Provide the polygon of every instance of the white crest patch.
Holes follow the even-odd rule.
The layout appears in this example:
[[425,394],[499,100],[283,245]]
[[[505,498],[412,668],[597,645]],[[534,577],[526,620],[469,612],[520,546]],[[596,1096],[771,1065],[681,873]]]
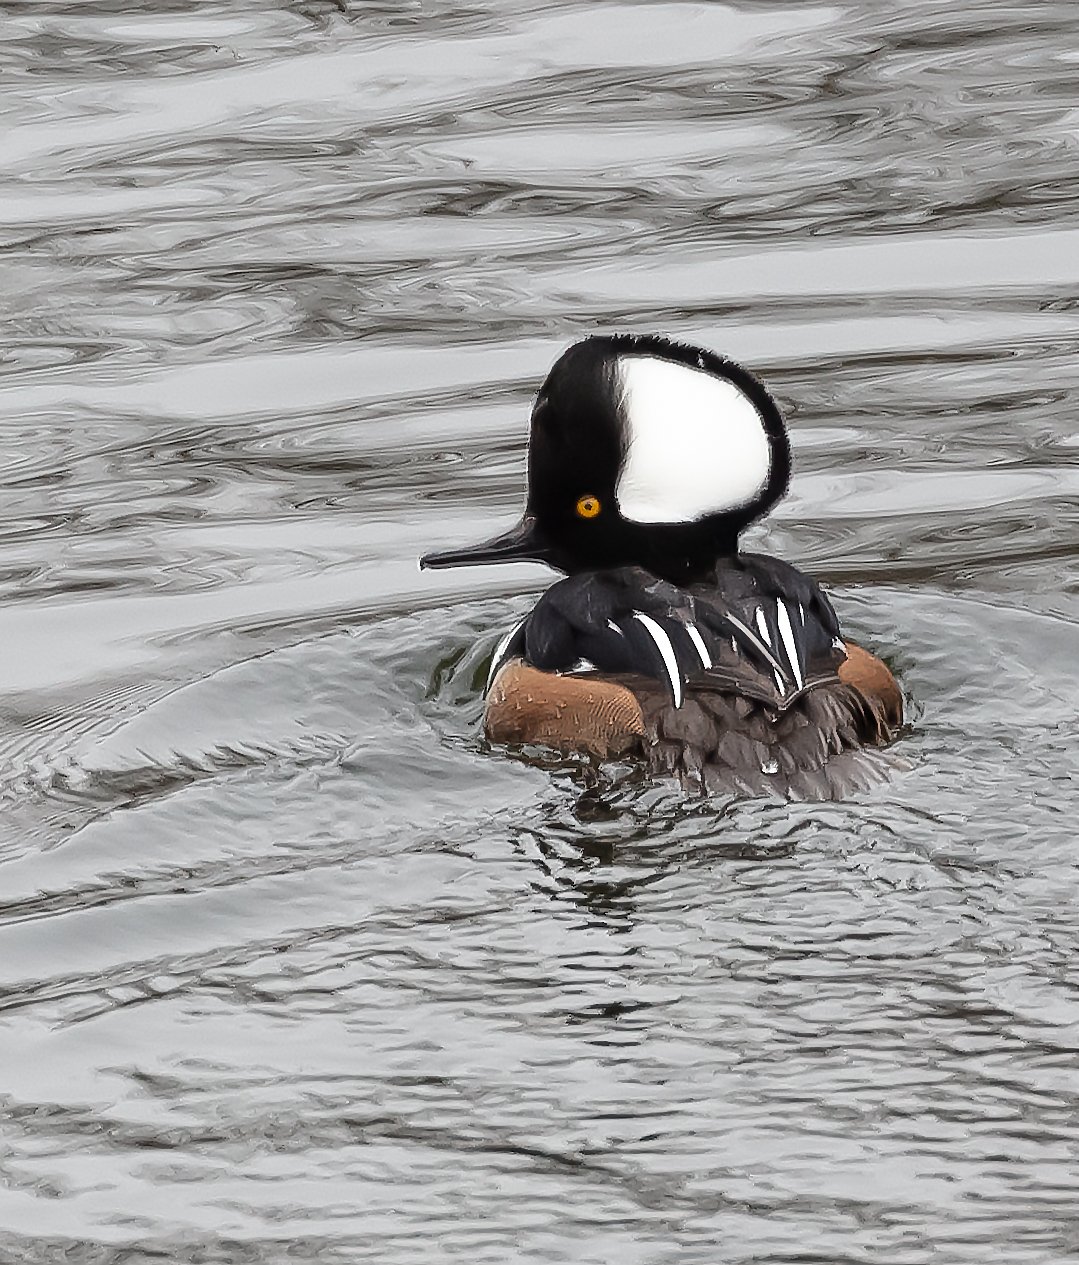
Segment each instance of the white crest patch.
[[625,356],[619,361],[617,373],[627,448],[614,492],[622,517],[637,523],[681,523],[746,507],[764,490],[770,471],[771,451],[763,420],[754,403],[735,383],[688,365],[651,356]]

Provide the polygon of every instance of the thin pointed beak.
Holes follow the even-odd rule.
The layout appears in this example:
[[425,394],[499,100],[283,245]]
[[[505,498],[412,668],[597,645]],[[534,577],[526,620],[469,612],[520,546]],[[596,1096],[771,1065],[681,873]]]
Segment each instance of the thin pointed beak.
[[532,516],[526,514],[516,526],[506,533],[478,545],[426,554],[420,560],[420,569],[436,569],[464,565],[474,565],[516,560],[547,561],[548,547]]

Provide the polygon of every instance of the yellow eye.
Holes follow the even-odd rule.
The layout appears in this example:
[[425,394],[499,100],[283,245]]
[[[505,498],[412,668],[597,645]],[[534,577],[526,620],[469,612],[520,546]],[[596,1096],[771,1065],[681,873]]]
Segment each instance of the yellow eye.
[[587,519],[595,518],[601,512],[601,504],[597,497],[590,494],[581,497],[576,504],[576,512],[578,516]]

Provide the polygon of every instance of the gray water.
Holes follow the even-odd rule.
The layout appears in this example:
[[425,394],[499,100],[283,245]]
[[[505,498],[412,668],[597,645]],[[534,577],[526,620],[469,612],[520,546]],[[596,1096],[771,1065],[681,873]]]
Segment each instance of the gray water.
[[[0,4],[0,469],[0,1260],[6,1263],[285,1262],[889,1263],[1054,1262],[1079,1257],[1079,880],[1076,809],[1079,583],[1079,11],[1073,3],[840,0],[836,5],[412,0]],[[478,688],[493,642],[550,577],[538,566],[419,574],[419,552],[488,535],[517,516],[529,396],[564,345],[595,329],[663,330],[740,357],[766,380],[790,417],[797,462],[791,496],[752,539],[826,581],[848,631],[890,660],[911,700],[902,769],[881,789],[841,804],[700,803],[617,770],[597,786],[573,762],[515,760],[483,746]]]

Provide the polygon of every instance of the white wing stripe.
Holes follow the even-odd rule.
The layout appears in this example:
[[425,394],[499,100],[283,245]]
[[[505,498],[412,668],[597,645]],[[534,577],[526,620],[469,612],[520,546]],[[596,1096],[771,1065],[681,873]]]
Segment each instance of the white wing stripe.
[[786,603],[782,600],[777,600],[777,620],[787,657],[793,672],[796,688],[801,689],[803,681],[798,651],[790,618]]
[[767,645],[771,646],[771,640],[762,608],[758,606],[755,610],[755,621],[762,639]]
[[697,651],[703,666],[706,670],[712,668],[712,661],[699,630],[692,624],[686,624],[685,628]]
[[649,616],[640,612],[633,612],[633,618],[639,621],[659,649],[670,683],[676,709],[682,706],[682,693],[681,678],[674,649],[669,637],[659,624]]
[[[728,610],[724,615],[729,623],[733,624],[746,638],[765,658],[775,673],[780,677],[785,678],[786,674],[782,666],[769,649],[752,630]],[[780,685],[781,692],[785,692],[785,685]]]
[[504,636],[500,639],[492,658],[484,690],[484,696],[488,693],[496,675],[504,663],[504,656],[511,642],[527,620],[527,616],[521,620]]

